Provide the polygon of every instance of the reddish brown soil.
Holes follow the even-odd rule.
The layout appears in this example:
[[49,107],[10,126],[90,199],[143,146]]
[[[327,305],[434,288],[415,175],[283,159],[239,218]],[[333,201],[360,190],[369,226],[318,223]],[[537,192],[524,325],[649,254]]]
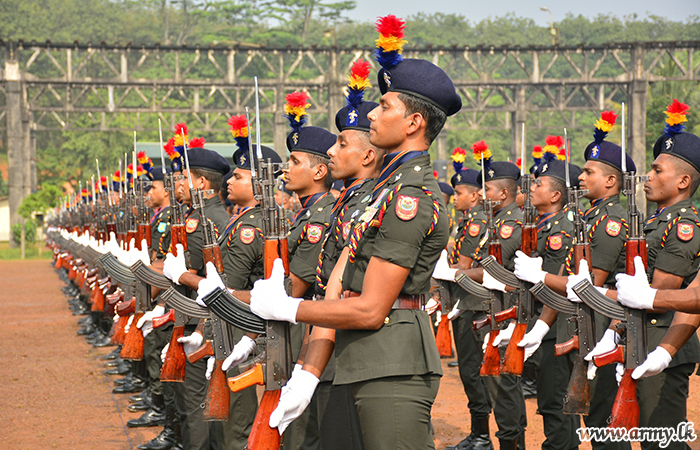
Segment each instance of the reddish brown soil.
[[[111,395],[114,377],[105,376],[99,356],[108,352],[111,348],[95,350],[74,333],[78,330],[77,318],[71,314],[61,289],[64,285],[48,261],[0,261],[3,285],[0,294],[0,317],[3,325],[0,329],[0,409],[0,449],[44,450],[54,448],[75,450],[90,449],[113,450],[132,449],[155,436],[160,430],[156,428],[126,429],[125,422],[139,415],[127,411],[128,395]],[[469,418],[466,399],[456,369],[446,367],[446,358],[443,362],[445,372],[433,411],[433,422],[436,433],[436,446],[438,450],[458,442],[469,433]],[[536,401],[526,400],[528,409],[527,448],[537,449],[544,440],[541,417],[536,415]],[[691,381],[691,395],[688,401],[689,420],[695,423],[697,431],[700,423],[700,377],[692,376]],[[700,441],[690,442],[692,449],[700,449]],[[581,449],[590,449],[586,443]],[[492,418],[492,431],[496,427]]]

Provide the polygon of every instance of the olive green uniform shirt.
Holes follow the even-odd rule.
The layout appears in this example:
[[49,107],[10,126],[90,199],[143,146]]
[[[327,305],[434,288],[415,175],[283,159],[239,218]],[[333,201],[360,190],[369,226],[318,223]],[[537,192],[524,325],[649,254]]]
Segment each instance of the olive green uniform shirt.
[[230,219],[219,240],[223,263],[227,279],[227,287],[236,290],[251,290],[254,282],[264,277],[264,262],[263,258],[264,240],[262,233],[262,220],[260,207],[256,206],[241,212]]
[[171,207],[168,206],[163,208],[154,215],[151,220],[151,250],[154,255],[153,259],[164,259],[170,248],[170,236],[171,214]]
[[[190,268],[197,270],[197,274],[201,276],[206,276],[203,256],[204,234],[200,211],[197,209],[193,209],[185,218],[185,227],[187,235],[188,248],[190,253]],[[230,218],[223,205],[218,195],[204,200],[204,212],[208,221],[214,224],[214,237],[215,243],[218,239],[219,234],[223,231]]]
[[[433,175],[429,155],[423,154],[406,161],[396,169],[378,191],[377,198],[385,198],[380,204],[373,203],[377,208],[374,214],[366,211],[357,227],[362,227],[363,222],[370,224],[358,240],[354,262],[348,261],[343,276],[343,289],[361,293],[370,258],[377,257],[410,270],[401,291],[402,295],[428,294],[430,287],[430,279],[436,263],[449,238],[448,220],[440,189]],[[423,310],[391,310],[379,330],[336,330],[336,368],[335,384],[346,384],[386,377],[411,375],[442,374],[439,357],[428,315]]]
[[[476,253],[485,243],[487,218],[480,203],[467,211],[466,217],[467,221],[464,226],[462,234],[458,232],[457,236],[462,236],[461,241],[457,241],[454,245],[459,245],[459,256],[465,256],[476,260]],[[452,292],[456,299],[457,308],[464,310],[484,311],[486,308],[485,300],[468,293],[455,283]]]

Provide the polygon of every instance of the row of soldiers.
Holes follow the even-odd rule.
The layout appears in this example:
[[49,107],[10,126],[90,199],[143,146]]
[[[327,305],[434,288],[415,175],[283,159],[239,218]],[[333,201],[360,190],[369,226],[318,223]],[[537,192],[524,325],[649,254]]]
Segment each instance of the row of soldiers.
[[[461,109],[461,100],[447,74],[430,62],[401,57],[404,22],[389,15],[377,21],[380,103],[365,101],[362,94],[369,85],[369,63],[358,61],[351,70],[347,105],[336,114],[337,136],[319,127],[305,126],[308,97],[303,93],[289,94],[285,111],[292,127],[286,142],[290,160],[285,165],[273,150],[252,142],[246,117],[233,117],[230,122],[238,147],[225,191],[237,210],[229,217],[218,194],[231,166],[225,158],[191,142],[181,126],[166,147],[172,170],[155,169],[149,196],[155,211],[150,220],[150,246],[145,234],[119,243],[104,230],[81,235],[92,224],[65,220],[65,210],[48,234],[56,248],[57,266],[82,271],[82,283],[116,297],[123,322],[132,321],[119,356],[131,360],[131,375],[117,389],[122,392],[148,391],[132,399],[147,409],[135,426],[165,425],[163,432],[142,449],[261,448],[261,436],[284,434],[284,448],[434,448],[430,415],[443,372],[430,320],[425,311],[431,279],[444,281],[456,305],[442,308],[452,323],[461,377],[469,402],[472,433],[455,448],[493,449],[488,418],[494,412],[500,449],[524,448],[527,419],[518,370],[499,370],[499,347],[520,347],[522,360],[537,359],[538,406],[545,424],[546,448],[574,448],[580,445],[575,431],[583,414],[586,425],[604,427],[615,406],[616,366],[596,367],[595,362],[621,342],[630,348],[633,335],[626,315],[613,320],[589,309],[598,336],[578,340],[577,356],[556,356],[555,344],[580,331],[567,318],[585,309],[576,290],[587,281],[602,289],[595,294],[616,299],[615,275],[625,271],[627,236],[634,227],[619,198],[624,183],[637,170],[623,149],[605,139],[614,121],[605,113],[585,154],[584,168],[553,158],[544,158],[528,175],[511,162],[493,161],[484,142],[473,145],[482,171],[459,168],[452,179],[456,210],[463,212],[449,256],[439,257],[449,243],[450,229],[446,206],[430,166],[429,148],[449,117]],[[678,107],[673,107],[666,135],[659,139],[644,192],[660,209],[643,224],[647,269],[638,271],[618,297],[625,305],[657,296],[643,322],[644,343],[657,348],[624,361],[621,378],[636,379],[640,426],[675,426],[685,420],[689,377],[699,361],[696,315],[672,313],[673,295],[656,290],[688,287],[698,267],[697,213],[690,200],[700,180],[700,138],[680,130]],[[268,189],[282,173],[286,189],[298,195],[301,209],[287,222]],[[591,394],[585,411],[568,412],[567,401],[579,393],[567,383],[585,357],[590,382],[577,385]],[[527,307],[531,285],[549,291],[550,304]],[[124,353],[133,334],[144,340],[142,355]],[[182,378],[164,375],[181,354]],[[334,179],[345,182],[337,200],[328,193]],[[600,440],[593,447],[629,447],[629,443]],[[255,383],[266,385],[262,403],[258,406]],[[580,195],[592,202],[584,213],[577,209]],[[72,254],[77,252],[97,262],[97,270]],[[495,350],[496,371],[484,370]],[[109,274],[114,286],[97,277],[102,270]],[[519,187],[525,199],[524,211],[517,204]],[[524,234],[538,245],[526,250]],[[588,242],[582,259],[574,249]],[[653,288],[639,281],[647,271]],[[92,320],[97,327],[111,310]],[[214,390],[228,376],[224,390]]]

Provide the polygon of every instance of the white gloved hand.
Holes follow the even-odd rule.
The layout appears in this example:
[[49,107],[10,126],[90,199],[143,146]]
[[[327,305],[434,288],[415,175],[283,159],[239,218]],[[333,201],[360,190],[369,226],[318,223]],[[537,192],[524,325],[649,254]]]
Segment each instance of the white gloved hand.
[[217,288],[225,289],[223,282],[218,273],[216,267],[213,262],[206,262],[206,278],[201,279],[198,285],[196,302],[203,307],[207,307],[207,306],[202,299],[212,292]]
[[179,285],[179,279],[187,270],[184,253],[184,249],[181,244],[177,244],[176,247],[178,257],[171,253],[168,253],[164,261],[163,270],[164,275],[175,283]]
[[161,352],[161,361],[164,362],[165,362],[167,353],[169,348],[169,343],[167,343]]
[[596,345],[593,350],[584,357],[584,360],[589,361],[588,370],[588,379],[592,380],[595,376],[597,368],[593,362],[593,357],[606,353],[615,349],[619,340],[619,336],[613,329],[607,329],[601,339]]
[[485,352],[487,347],[489,338],[490,338],[490,332],[491,334],[490,330],[489,332],[485,334],[483,343],[482,344],[482,351]]
[[500,332],[494,339],[492,345],[493,347],[506,346],[509,342],[511,338],[515,328],[515,322],[511,321],[506,329],[500,331]]
[[191,333],[191,335],[179,338],[178,339],[179,343],[183,344],[183,348],[186,354],[192,353],[199,349],[202,345],[204,340],[202,335],[198,332]]
[[637,256],[634,259],[635,275],[620,274],[616,275],[617,298],[620,303],[628,307],[638,309],[653,309],[653,305],[657,289],[651,288],[646,275],[644,264],[641,257]]
[[518,250],[516,253],[516,257],[514,261],[514,274],[518,279],[535,284],[544,281],[546,274],[542,269],[542,265],[543,261],[541,257],[532,258],[524,254],[522,251]]
[[125,328],[125,333],[128,333],[134,318],[134,314],[130,315],[126,325]]
[[[131,254],[129,250],[123,250],[120,248],[114,252],[113,252],[116,258],[123,264],[129,266],[131,265],[131,258],[132,258]],[[131,242],[135,241],[132,238]]]
[[450,268],[447,255],[447,251],[443,250],[436,264],[435,268],[433,272],[432,277],[438,280],[455,281],[457,269]]
[[441,311],[436,311],[435,319],[436,317],[435,324],[434,322],[435,327],[439,326],[440,323],[442,319],[442,315]]
[[458,308],[457,305],[456,303],[452,310],[448,313],[447,317],[449,320],[453,320],[460,315],[461,315],[464,310]]
[[304,370],[293,371],[292,376],[287,383],[282,389],[281,396],[277,407],[270,416],[269,423],[270,427],[274,428],[278,428],[280,434],[283,434],[288,425],[302,414],[310,402],[312,397],[319,382],[319,378]]
[[620,363],[616,363],[616,370],[615,374],[616,378],[616,381],[618,385],[620,384],[625,371],[624,364]]
[[144,238],[141,242],[141,250],[134,249],[132,259],[132,265],[140,260],[146,265],[150,265],[151,261],[150,260],[149,248],[146,240]]
[[579,270],[578,274],[573,275],[569,275],[566,286],[567,298],[571,301],[580,303],[581,301],[577,294],[573,291],[573,287],[583,280],[585,279],[591,281],[588,264],[586,260],[582,259],[579,264]]
[[426,303],[424,310],[429,315],[431,315],[437,311],[440,306],[440,302],[436,301],[432,296]]
[[162,316],[165,312],[165,307],[158,305],[156,305],[153,310],[145,313],[139,320],[136,325],[137,328],[141,329],[144,337],[151,333],[153,329],[153,318]]
[[222,365],[222,370],[225,371],[240,364],[241,362],[245,361],[255,348],[256,344],[254,340],[249,337],[244,335],[238,343],[233,348],[229,356],[224,361]]
[[215,366],[215,362],[216,360],[214,356],[210,356],[207,360],[207,367],[205,375],[206,380],[210,380]]
[[540,346],[544,337],[550,331],[550,326],[545,322],[538,319],[532,329],[524,335],[521,341],[516,345],[519,347],[524,348],[524,360],[526,361]]
[[634,380],[644,377],[648,377],[656,375],[662,372],[671,362],[672,358],[669,352],[659,345],[655,350],[648,354],[646,359],[643,363],[633,370],[631,376]]
[[270,278],[256,281],[253,288],[250,293],[250,308],[253,313],[262,318],[268,320],[275,320],[296,323],[296,316],[299,305],[304,299],[294,298],[287,295],[284,286],[284,267],[281,259],[277,258],[274,262]]
[[486,289],[503,292],[506,292],[506,285],[500,282],[490,275],[485,268],[483,271],[483,280],[482,284]]

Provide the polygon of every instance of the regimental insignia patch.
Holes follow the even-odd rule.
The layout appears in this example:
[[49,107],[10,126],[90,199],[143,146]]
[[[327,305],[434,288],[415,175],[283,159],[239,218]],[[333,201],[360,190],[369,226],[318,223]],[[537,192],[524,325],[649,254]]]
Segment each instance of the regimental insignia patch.
[[693,238],[694,234],[694,228],[692,224],[679,223],[677,227],[677,237],[682,241],[689,241]]
[[561,249],[563,245],[563,240],[561,235],[551,235],[553,236],[549,236],[548,241],[549,248],[556,251]]
[[315,225],[309,224],[307,227],[307,238],[310,243],[314,244],[318,243],[321,239],[323,235],[323,227],[319,225]]
[[606,227],[606,231],[610,236],[614,237],[618,236],[621,230],[622,226],[620,222],[617,222],[613,220],[609,220],[607,223]]
[[252,243],[254,240],[255,235],[255,231],[253,228],[247,227],[242,227],[240,230],[240,239],[242,243],[247,245]]
[[188,218],[185,223],[186,234],[187,233],[193,233],[197,228],[199,221],[199,219],[193,218]]
[[479,223],[473,223],[469,225],[469,229],[468,230],[469,236],[474,237],[478,236],[479,232],[480,232],[481,224]]
[[507,239],[511,237],[513,233],[514,227],[510,225],[505,224],[501,226],[500,231],[500,235],[502,239]]
[[404,195],[399,195],[397,201],[395,209],[396,214],[401,220],[408,221],[414,218],[418,211],[419,200],[417,197],[413,197]]
[[347,222],[342,223],[342,237],[343,241],[347,240],[351,227],[351,222],[349,221]]
[[165,222],[161,222],[158,224],[157,231],[157,232],[162,234],[163,233],[165,232],[167,228],[167,224]]

